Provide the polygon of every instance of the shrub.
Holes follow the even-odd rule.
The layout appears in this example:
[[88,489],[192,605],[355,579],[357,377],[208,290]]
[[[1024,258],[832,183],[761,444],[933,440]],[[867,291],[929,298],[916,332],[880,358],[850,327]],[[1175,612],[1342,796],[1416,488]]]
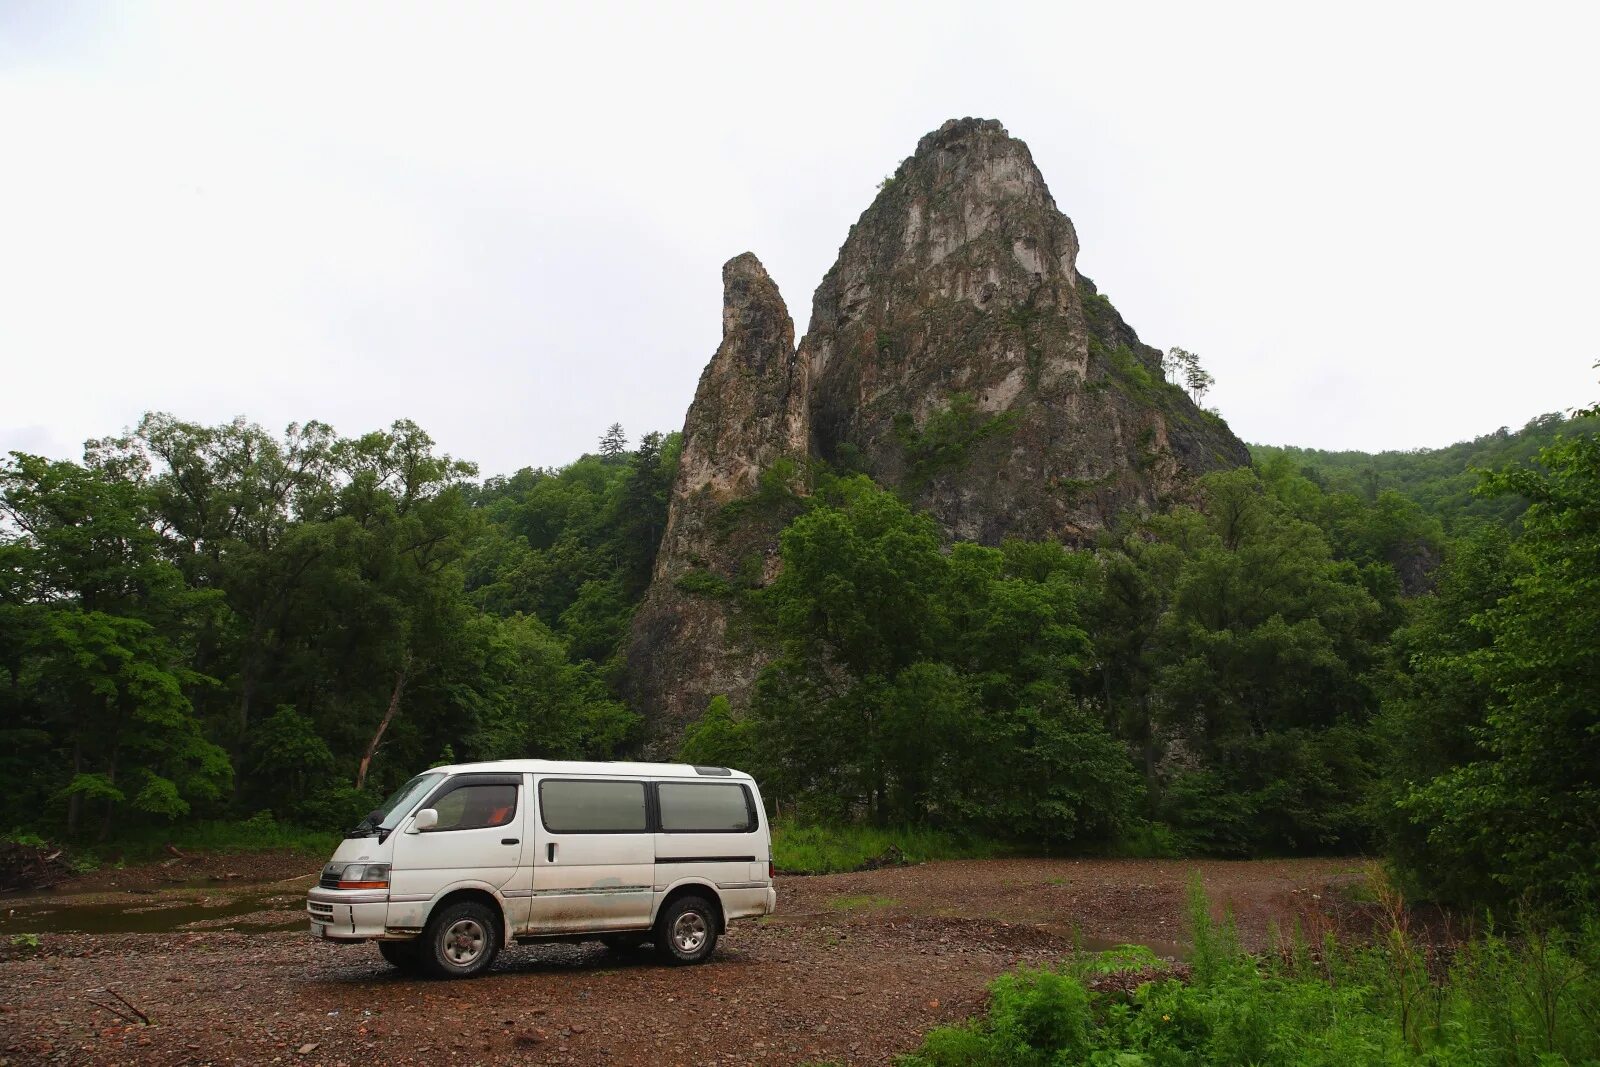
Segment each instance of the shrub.
[[1194,949],[1189,980],[1170,974],[1139,985],[1132,994],[1093,989],[1093,976],[1115,970],[1148,972],[1151,958],[1135,953],[1100,954],[1053,970],[1022,970],[995,980],[986,1017],[930,1032],[922,1048],[901,1061],[907,1067],[964,1064],[1092,1064],[1121,1065],[1254,1064],[1260,1067],[1363,1064],[1476,1065],[1507,1067],[1593,1064],[1600,1053],[1600,927],[1590,920],[1567,932],[1526,927],[1513,939],[1491,930],[1461,945],[1448,961],[1409,936],[1402,902],[1389,895],[1391,925],[1376,945],[1349,945],[1329,939],[1314,951],[1298,939],[1286,951],[1262,959],[1244,954],[1229,922],[1213,923],[1204,894],[1193,896]]

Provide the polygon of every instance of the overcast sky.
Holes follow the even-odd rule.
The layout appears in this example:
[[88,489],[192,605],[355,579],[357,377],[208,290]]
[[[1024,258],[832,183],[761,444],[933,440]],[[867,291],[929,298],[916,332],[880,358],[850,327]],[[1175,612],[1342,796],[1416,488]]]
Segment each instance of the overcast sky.
[[812,293],[854,220],[921,135],[952,116],[997,117],[1026,142],[1082,242],[1080,264],[1150,344],[1194,349],[1218,379],[1211,399],[1247,441],[1368,449],[1437,446],[1600,398],[1594,323],[1600,233],[1597,5],[1292,5],[1226,9],[1208,4],[650,4],[72,4],[2,0],[0,37],[0,447],[75,458],[85,438],[118,431],[152,408],[211,423],[242,414],[271,428],[316,417],[351,435],[408,416],[488,474],[572,460],[617,420],[631,433],[680,427],[699,374],[719,340],[721,263],[748,249],[765,261],[804,331]]

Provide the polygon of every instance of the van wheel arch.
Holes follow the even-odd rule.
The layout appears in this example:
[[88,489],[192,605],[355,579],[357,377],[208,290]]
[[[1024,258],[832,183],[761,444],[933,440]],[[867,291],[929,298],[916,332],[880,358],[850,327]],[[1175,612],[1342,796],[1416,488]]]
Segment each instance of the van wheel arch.
[[480,888],[459,888],[446,893],[432,904],[427,914],[427,921],[431,921],[434,915],[453,904],[468,901],[480,903],[488,907],[499,918],[501,945],[509,943],[509,930],[503,906],[500,900],[494,894]]
[[675,887],[665,895],[652,918],[652,925],[664,914],[670,905],[685,896],[696,896],[706,899],[714,909],[719,933],[727,933],[727,922],[719,892],[715,886],[704,882],[688,882]]

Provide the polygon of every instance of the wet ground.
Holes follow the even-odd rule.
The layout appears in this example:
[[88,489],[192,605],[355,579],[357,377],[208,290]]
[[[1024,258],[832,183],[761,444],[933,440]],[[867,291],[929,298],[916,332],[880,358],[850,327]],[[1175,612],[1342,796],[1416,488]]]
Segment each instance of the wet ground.
[[764,921],[737,924],[709,964],[693,968],[662,967],[649,951],[620,956],[594,945],[511,946],[485,979],[453,983],[405,979],[386,965],[372,946],[321,944],[305,934],[304,891],[314,880],[316,861],[285,857],[274,881],[146,878],[133,871],[89,894],[61,893],[0,903],[0,1064],[65,1063],[571,1063],[883,1063],[916,1045],[927,1029],[980,1011],[985,983],[1011,966],[1058,961],[1076,951],[1139,942],[1170,958],[1184,955],[1186,885],[1198,875],[1216,904],[1234,910],[1246,942],[1263,948],[1273,925],[1317,925],[1327,887],[1362,877],[1359,861],[1320,860],[1243,862],[1020,860],[957,862],[780,881],[780,913]]
[[0,931],[7,933],[172,933],[202,930],[254,933],[302,928],[305,916],[294,913],[304,909],[304,888],[262,890],[253,886],[239,893],[209,892],[195,897],[181,891],[157,898],[137,896],[104,902],[83,902],[60,898],[11,903],[0,898]]

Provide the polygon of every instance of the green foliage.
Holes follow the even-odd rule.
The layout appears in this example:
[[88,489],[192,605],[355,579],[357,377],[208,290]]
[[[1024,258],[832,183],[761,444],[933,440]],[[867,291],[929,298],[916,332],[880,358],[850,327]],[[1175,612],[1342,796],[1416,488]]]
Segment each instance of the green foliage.
[[1082,1063],[1123,1067],[1200,1064],[1311,1065],[1455,1065],[1508,1067],[1591,1064],[1600,1053],[1600,1018],[1592,1008],[1600,988],[1600,930],[1590,923],[1572,934],[1527,928],[1514,940],[1490,932],[1459,947],[1451,961],[1429,960],[1400,927],[1380,946],[1346,946],[1330,940],[1314,954],[1302,943],[1265,960],[1243,954],[1229,925],[1214,925],[1202,895],[1194,908],[1195,946],[1190,979],[1156,975],[1130,993],[1093,991],[1096,976],[1120,971],[1153,972],[1154,958],[1122,950],[1080,960],[1058,969],[1020,969],[994,981],[985,1017],[928,1033],[922,1048],[899,1061],[906,1067]]
[[1506,428],[1443,448],[1375,453],[1327,451],[1303,448],[1251,445],[1256,463],[1264,465],[1280,458],[1331,493],[1350,493],[1370,502],[1386,489],[1394,491],[1449,527],[1485,521],[1513,524],[1529,502],[1516,493],[1486,497],[1476,493],[1484,472],[1511,467],[1525,467],[1538,461],[1538,454],[1562,436],[1591,436],[1600,430],[1600,416],[1579,412],[1570,417],[1555,413],[1537,416],[1516,432]]
[[718,695],[710,701],[706,711],[687,731],[677,756],[682,762],[703,766],[717,766],[743,769],[749,765],[753,757],[754,745],[750,720],[735,718],[729,702],[725,696]]
[[17,454],[0,464],[0,771],[12,786],[0,800],[0,820],[68,838],[135,839],[140,833],[262,808],[322,829],[346,828],[399,781],[454,743],[464,759],[515,755],[610,756],[630,737],[638,719],[615,698],[609,669],[653,566],[677,455],[677,439],[648,434],[630,454],[619,426],[606,433],[601,452],[559,472],[531,472],[470,487],[472,466],[439,454],[423,430],[404,419],[381,431],[344,439],[322,424],[291,425],[280,438],[239,420],[211,428],[152,413],[127,435],[91,442],[82,465]]
[[696,569],[685,572],[674,580],[674,584],[683,591],[709,597],[724,597],[732,595],[734,587],[728,580],[703,569]]
[[1016,423],[1016,413],[1011,411],[990,415],[981,412],[971,394],[960,393],[953,395],[948,406],[930,415],[919,426],[909,413],[898,413],[893,422],[894,433],[903,450],[907,466],[906,484],[914,492],[942,471],[964,465],[973,449],[986,440],[1011,431]]
[[[1095,606],[1100,692],[1113,707],[1125,738],[1143,749],[1151,811],[1178,832],[1179,848],[1231,854],[1320,850],[1360,843],[1372,759],[1366,726],[1376,702],[1365,680],[1383,637],[1382,614],[1357,567],[1335,560],[1319,528],[1296,517],[1246,469],[1212,475],[1202,481],[1203,504],[1178,509],[1123,532],[1102,547],[1100,596]],[[1188,759],[1170,760],[1169,753],[1180,744]]]
[[1515,468],[1488,480],[1485,491],[1519,495],[1530,502],[1515,559],[1495,557],[1499,544],[1474,544],[1456,558],[1428,613],[1421,615],[1411,638],[1421,650],[1403,665],[1394,713],[1399,727],[1456,697],[1467,710],[1437,716],[1445,730],[1436,738],[1401,745],[1390,798],[1405,822],[1396,835],[1404,868],[1415,880],[1450,895],[1481,901],[1529,899],[1581,909],[1600,895],[1600,622],[1600,437],[1575,436],[1561,439],[1540,453],[1541,469]]
[[[829,483],[782,535],[783,571],[762,599],[784,641],[784,655],[762,675],[750,715],[751,763],[769,796],[831,823],[864,816],[877,823],[907,822],[1043,841],[1109,838],[1133,803],[1136,785],[1125,752],[1072,689],[1084,672],[1089,643],[1080,623],[1079,601],[1089,562],[1055,545],[1007,546],[1004,550],[959,543],[946,555],[932,522],[860,476]],[[997,763],[1012,769],[1005,777],[989,773]]]
[[805,875],[855,871],[882,864],[919,863],[943,860],[989,858],[1006,852],[1006,847],[994,840],[916,826],[875,827],[858,824],[821,825],[781,817],[772,823],[774,862],[782,873]]
[[185,852],[219,852],[290,851],[315,856],[327,856],[343,837],[343,831],[360,819],[360,815],[335,827],[317,829],[277,820],[271,812],[262,810],[244,819],[185,822],[169,827],[145,826],[127,828],[117,838],[115,852],[131,862],[153,859],[164,854],[169,844]]

